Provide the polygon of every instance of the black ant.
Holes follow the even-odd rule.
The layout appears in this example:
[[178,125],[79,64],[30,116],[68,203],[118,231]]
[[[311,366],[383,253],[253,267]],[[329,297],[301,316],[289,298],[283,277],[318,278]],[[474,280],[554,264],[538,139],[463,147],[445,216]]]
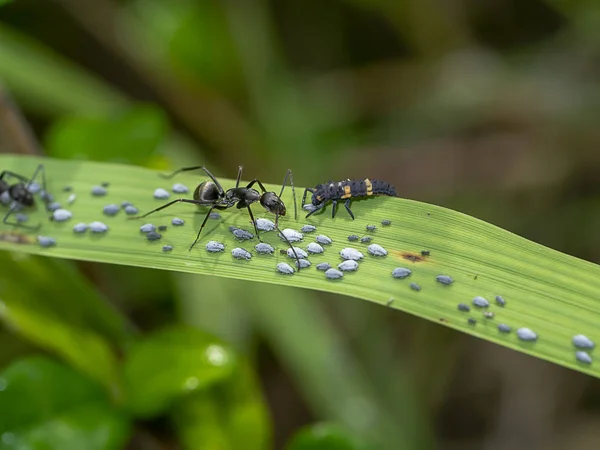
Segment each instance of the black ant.
[[[8,219],[12,214],[18,210],[20,206],[31,207],[35,205],[34,196],[29,189],[40,171],[42,175],[42,195],[47,207],[49,198],[46,189],[46,180],[44,167],[41,163],[36,169],[33,175],[30,179],[11,171],[5,170],[0,173],[0,195],[8,195],[9,199],[13,201],[9,208],[9,210],[3,219],[3,223],[9,225],[18,226],[26,229],[37,230],[41,227],[41,223],[36,226],[28,226],[18,222],[9,222]],[[3,178],[8,175],[21,181],[11,185]]]
[[[292,173],[289,168],[286,173],[279,197],[275,192],[268,192],[260,180],[254,179],[244,187],[239,186],[242,174],[243,167],[239,166],[235,187],[225,191],[211,172],[205,166],[194,166],[179,169],[170,174],[161,176],[168,179],[184,171],[202,170],[210,177],[211,181],[205,181],[198,185],[194,191],[192,199],[180,198],[167,203],[143,215],[131,218],[132,219],[140,219],[180,202],[195,204],[201,206],[210,206],[194,241],[189,248],[190,252],[199,239],[202,231],[213,209],[225,210],[234,206],[238,209],[247,208],[252,223],[257,237],[262,243],[253,213],[250,207],[251,204],[258,202],[269,212],[275,215],[275,228],[292,250],[297,260],[299,259],[291,243],[278,227],[278,217],[286,215],[286,208],[281,198],[289,176],[292,188],[294,201],[295,218],[297,221],[297,209],[295,192]],[[256,184],[260,187],[262,194],[252,187]]]

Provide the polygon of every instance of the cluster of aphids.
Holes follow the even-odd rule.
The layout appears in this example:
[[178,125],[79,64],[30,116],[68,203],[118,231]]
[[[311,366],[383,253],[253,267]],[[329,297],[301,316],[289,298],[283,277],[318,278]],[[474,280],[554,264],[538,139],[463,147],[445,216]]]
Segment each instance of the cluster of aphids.
[[[262,242],[255,218],[250,206],[258,202],[270,213],[275,215],[274,227],[289,247],[300,267],[299,256],[286,235],[279,228],[279,216],[286,216],[286,207],[281,198],[288,179],[292,187],[295,221],[298,217],[294,184],[291,170],[287,171],[279,194],[267,191],[260,179],[254,179],[245,186],[240,186],[243,168],[239,166],[235,187],[225,190],[215,176],[205,166],[195,166],[182,168],[162,177],[170,178],[182,172],[201,170],[210,178],[197,186],[191,199],[180,197],[142,215],[130,218],[138,220],[181,202],[209,208],[190,249],[198,242],[208,219],[215,210],[226,210],[234,206],[238,209],[246,208],[258,239]],[[332,202],[332,218],[335,217],[338,201],[344,201],[344,205],[353,220],[354,215],[350,208],[351,200],[379,195],[396,196],[395,188],[388,182],[367,179],[358,181],[349,179],[344,181],[321,184],[312,189],[308,188],[304,191],[302,202],[304,208],[309,210],[307,217],[322,209],[327,203]],[[30,178],[8,171],[3,171],[0,175],[0,194],[11,203],[9,210],[4,217],[3,223],[24,228],[37,230],[40,225],[33,227],[25,225],[19,220],[13,222],[8,219],[22,207],[34,207],[33,186],[38,175],[42,175],[42,197],[48,210],[50,197],[46,191],[46,179],[43,165],[40,165]],[[305,204],[308,192],[313,195],[310,204]],[[11,184],[5,180],[9,177],[15,178],[18,182]]]

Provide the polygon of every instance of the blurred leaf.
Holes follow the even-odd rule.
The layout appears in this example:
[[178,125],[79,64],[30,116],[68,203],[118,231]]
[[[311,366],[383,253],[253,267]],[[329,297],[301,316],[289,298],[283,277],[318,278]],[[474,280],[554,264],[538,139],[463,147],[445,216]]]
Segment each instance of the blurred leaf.
[[285,448],[285,450],[375,450],[374,446],[368,445],[364,442],[360,440],[348,430],[336,424],[330,423],[320,423],[307,426],[302,429],[293,437]]
[[271,428],[266,406],[256,382],[249,368],[244,365],[240,364],[235,374],[230,377],[204,391],[192,395],[179,402],[174,410],[173,418],[176,424],[182,446],[187,450],[217,449],[222,450],[265,450],[271,448]]
[[40,450],[45,449],[77,450],[84,449],[88,450],[121,449],[129,436],[130,429],[128,418],[111,406],[105,393],[101,387],[68,367],[44,357],[32,357],[16,362],[0,373],[0,428],[0,449]]
[[0,0],[0,6],[2,6],[6,4],[10,3],[14,0]]
[[118,380],[115,356],[108,342],[100,333],[104,333],[114,339],[122,339],[125,335],[125,324],[117,314],[104,305],[91,288],[80,279],[66,264],[57,261],[51,262],[45,259],[32,257],[17,253],[3,252],[0,256],[0,270],[2,282],[0,286],[0,319],[23,337],[42,347],[53,351],[62,356],[74,366],[108,387],[113,394],[118,395]]
[[132,345],[128,352],[124,372],[127,400],[130,410],[139,416],[148,417],[162,413],[179,398],[194,392],[203,390],[231,376],[237,368],[237,357],[231,350],[217,339],[196,329],[185,327],[173,327],[150,335]]
[[46,137],[46,148],[51,156],[68,159],[88,159],[144,165],[148,163],[152,154],[156,152],[160,145],[164,142],[168,128],[166,117],[160,109],[148,105],[144,105],[125,110],[118,114],[100,117],[85,117],[77,116],[67,117],[54,122]]
[[[329,236],[334,242],[322,254],[309,257],[313,265],[322,262],[339,263],[339,250],[348,246],[347,235],[364,233],[366,224],[377,224],[383,219],[391,219],[392,225],[373,232],[374,240],[389,252],[385,258],[370,256],[362,244],[353,244],[366,254],[357,272],[347,273],[342,280],[327,280],[322,272],[312,269],[304,270],[293,276],[278,274],[275,269],[276,263],[292,261],[277,251],[286,247],[274,233],[265,233],[262,239],[277,248],[275,255],[256,255],[249,261],[237,261],[228,253],[208,254],[202,246],[209,239],[224,241],[229,248],[242,246],[252,251],[255,242],[238,243],[227,229],[229,225],[249,229],[248,216],[244,211],[226,211],[222,220],[209,222],[199,245],[190,252],[189,245],[203,216],[189,205],[181,204],[141,221],[129,221],[121,213],[113,217],[104,217],[110,228],[106,236],[73,233],[69,223],[44,222],[43,233],[56,238],[57,246],[49,248],[0,240],[0,248],[52,256],[205,274],[336,292],[386,305],[392,299],[390,306],[510,348],[595,376],[600,376],[600,366],[576,361],[572,339],[575,334],[583,334],[598,341],[596,322],[600,320],[595,298],[600,297],[600,266],[552,250],[469,216],[441,207],[405,199],[386,197],[357,202],[352,206],[357,220],[351,220],[342,209],[333,221],[329,215],[330,205],[322,213],[296,223],[290,213],[280,221],[281,228],[298,227],[307,222],[317,225],[318,232]],[[31,173],[39,162],[45,162],[51,183],[69,184],[86,199],[72,205],[73,221],[90,222],[101,218],[102,206],[110,202],[133,201],[143,213],[164,203],[151,197],[155,187],[170,187],[172,182],[160,178],[157,173],[140,167],[2,155],[0,166],[21,173]],[[187,221],[187,226],[169,228],[161,242],[150,242],[139,231],[140,223],[151,221],[165,224],[176,214]],[[492,301],[488,311],[495,313],[495,320],[483,318],[482,310],[471,305],[470,313],[458,311],[457,303],[470,304],[475,296],[482,296]],[[111,182],[108,197],[87,197],[91,187],[102,181]],[[539,338],[529,342],[518,339],[515,330],[522,327],[532,329]],[[411,268],[412,274],[408,280],[393,279],[391,272],[395,267]],[[192,187],[200,180],[197,174],[183,174],[176,180]],[[436,281],[436,275],[450,275],[454,281],[450,287]],[[514,329],[510,334],[497,330],[497,323],[506,323]],[[504,308],[495,305],[494,297],[502,295],[508,303]],[[289,188],[282,198],[291,211],[292,200]],[[172,252],[162,252],[162,244],[173,244]],[[268,190],[279,191],[280,185],[265,185]],[[222,179],[224,187],[232,186],[234,181]],[[421,257],[421,250],[430,250],[431,256]],[[419,291],[410,287],[411,281],[421,286]],[[467,318],[477,320],[476,325],[468,324]]]

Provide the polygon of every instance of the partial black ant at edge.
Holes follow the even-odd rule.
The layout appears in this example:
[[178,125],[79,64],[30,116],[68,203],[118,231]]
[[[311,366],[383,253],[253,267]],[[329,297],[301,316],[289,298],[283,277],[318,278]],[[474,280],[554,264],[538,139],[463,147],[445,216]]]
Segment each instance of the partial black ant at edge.
[[[2,222],[7,225],[17,226],[26,229],[36,231],[41,227],[41,223],[36,226],[30,226],[17,222],[9,222],[8,218],[19,209],[19,206],[30,207],[35,206],[34,194],[29,190],[40,172],[42,179],[42,190],[41,192],[47,211],[49,202],[46,186],[46,178],[44,164],[39,164],[30,179],[11,171],[5,170],[0,173],[0,196],[6,192],[13,203],[9,206],[9,210],[4,217]],[[4,179],[7,175],[20,181],[11,185]]]
[[338,201],[345,200],[344,205],[350,216],[354,221],[355,217],[350,208],[351,199],[362,198],[373,196],[382,195],[397,197],[394,186],[384,181],[366,178],[362,180],[353,180],[349,179],[337,182],[331,182],[319,184],[314,188],[306,188],[303,195],[302,201],[302,205],[306,205],[306,198],[308,193],[312,194],[311,204],[316,207],[305,216],[307,218],[316,212],[322,209],[330,200],[332,203],[332,218],[335,218]]
[[[182,172],[201,170],[208,175],[211,181],[204,181],[197,186],[193,194],[193,199],[180,198],[167,203],[147,213],[129,219],[140,219],[180,202],[194,204],[198,206],[210,206],[194,241],[189,248],[190,252],[197,243],[211,213],[215,210],[225,210],[234,206],[238,209],[247,208],[251,220],[254,226],[256,237],[262,242],[253,212],[250,207],[251,204],[258,202],[269,212],[275,215],[275,228],[292,250],[297,261],[300,259],[296,253],[291,243],[278,227],[279,216],[286,216],[286,208],[281,198],[289,177],[292,189],[294,204],[295,221],[297,218],[297,208],[295,191],[291,168],[286,173],[279,196],[274,192],[267,191],[261,181],[255,178],[243,188],[239,186],[243,170],[243,166],[239,166],[235,187],[225,191],[215,176],[204,166],[193,166],[181,168],[168,175],[160,175],[164,178],[169,179]],[[256,183],[260,187],[262,193],[253,188]],[[301,268],[298,263],[298,271]]]

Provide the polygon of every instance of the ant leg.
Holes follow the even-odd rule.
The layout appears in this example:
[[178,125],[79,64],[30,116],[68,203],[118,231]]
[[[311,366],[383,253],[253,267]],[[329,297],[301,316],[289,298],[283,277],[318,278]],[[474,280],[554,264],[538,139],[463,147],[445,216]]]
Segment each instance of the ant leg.
[[246,189],[248,189],[252,188],[253,185],[257,183],[259,185],[262,192],[263,193],[267,192],[264,186],[259,179],[253,179],[246,187]]
[[309,192],[314,195],[314,190],[310,188],[305,188],[305,189],[302,200],[302,205],[303,207],[306,203],[306,197],[308,192]]
[[276,223],[275,228],[279,234],[292,250],[293,253],[295,257],[296,258],[298,271],[301,269],[299,261],[300,259],[297,254],[292,244],[289,240],[282,232]]
[[307,218],[316,212],[320,210],[325,206],[325,202],[323,202],[316,206],[316,208],[308,213],[305,217],[306,218]]
[[332,203],[332,220],[335,217],[337,209],[337,200],[333,200]]
[[287,182],[288,176],[290,179],[290,183],[292,188],[293,200],[294,204],[295,220],[296,222],[298,220],[297,207],[295,189],[293,181],[293,177],[291,169],[288,169],[285,176],[279,196],[281,198],[282,194]]
[[17,226],[22,228],[27,229],[34,231],[36,231],[41,227],[41,223],[40,223],[36,226],[30,226],[22,224],[18,222],[9,222],[8,219],[16,210],[16,205],[12,205],[7,213],[4,217],[3,219],[3,223],[7,225]]
[[198,170],[202,170],[208,175],[218,188],[220,194],[223,195],[224,191],[222,187],[214,175],[204,166],[194,166],[190,167],[181,168],[175,171],[170,174],[160,174],[161,178],[169,179],[178,174],[182,172],[189,171]]
[[235,189],[238,189],[242,174],[243,170],[243,166],[239,166],[238,169],[238,176],[237,174]]
[[18,174],[14,172],[6,170],[5,170],[0,173],[0,180],[2,180],[3,179],[5,175],[9,175],[20,180],[21,181],[25,183],[27,183],[29,180],[21,175]]
[[256,235],[260,243],[262,240],[259,234],[259,231],[257,227],[256,221],[253,214],[251,209],[249,205],[246,205],[248,211],[255,230]]
[[202,231],[207,222],[208,219],[210,215],[214,209],[218,209],[222,210],[227,209],[224,205],[212,205],[205,217],[197,234],[196,238],[189,248],[188,252],[189,251],[193,250],[192,249],[198,241],[200,237]]
[[47,191],[45,171],[43,164],[39,164],[31,178],[26,185],[26,190],[28,191],[30,187],[33,183],[40,171],[42,175],[42,187],[41,196],[46,206],[46,210],[48,210],[49,201],[50,199]]
[[196,200],[186,199],[180,198],[182,199],[177,199],[172,201],[153,210],[147,213],[142,215],[129,218],[131,220],[143,218],[168,207],[176,203],[182,202],[205,206],[212,205],[215,207],[214,202],[204,202]]
[[351,199],[346,199],[345,203],[344,204],[345,207],[348,212],[353,220],[355,219],[354,215],[351,210],[350,207],[350,203]]

